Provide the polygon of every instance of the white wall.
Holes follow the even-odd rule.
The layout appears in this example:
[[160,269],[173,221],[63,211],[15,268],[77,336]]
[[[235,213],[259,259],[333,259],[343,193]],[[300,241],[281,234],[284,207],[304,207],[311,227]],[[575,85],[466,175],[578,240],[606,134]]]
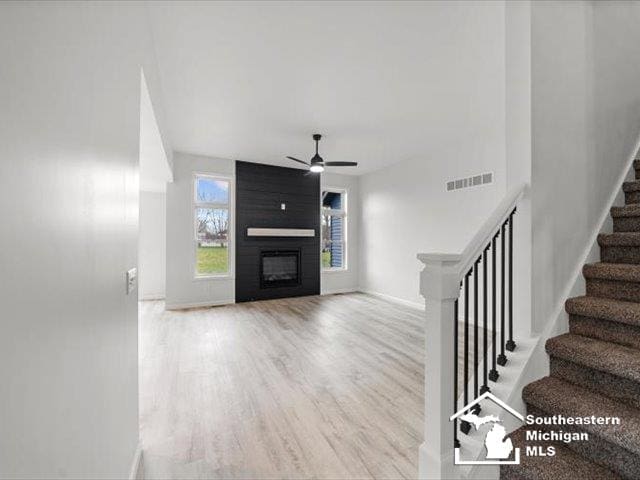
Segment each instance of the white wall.
[[640,21],[640,4],[621,2],[533,2],[532,7],[532,182],[533,284],[534,326],[539,330],[562,309],[567,290],[577,278],[583,260],[593,245],[593,236],[606,216],[609,200],[619,189],[619,181],[636,151],[640,125],[640,32],[637,27]]
[[[235,281],[232,275],[222,278],[195,278],[195,255],[193,197],[193,173],[203,173],[235,176],[235,161],[174,152],[173,159],[174,182],[167,185],[166,206],[166,227],[167,231],[166,258],[166,308],[181,308],[235,303]],[[230,264],[234,269],[235,263],[233,241],[230,252]],[[234,208],[232,204],[231,219],[231,233],[235,230]],[[235,185],[235,179],[231,182]]]
[[342,188],[347,190],[347,203],[348,207],[347,218],[347,270],[322,271],[321,278],[321,293],[325,294],[355,291],[359,289],[359,260],[360,237],[359,233],[360,215],[359,177],[334,173],[326,172],[321,175],[321,189],[329,187]]
[[[418,292],[420,265],[415,254],[422,252],[461,252],[482,222],[503,197],[506,185],[505,150],[505,24],[503,4],[484,4],[476,11],[468,9],[469,17],[463,19],[474,40],[461,48],[458,57],[447,59],[470,73],[466,87],[456,95],[446,97],[447,105],[436,107],[453,109],[460,112],[456,126],[437,143],[424,142],[424,156],[403,161],[361,177],[360,184],[362,218],[360,234],[361,242],[360,285],[363,290],[380,293],[415,303],[424,303]],[[495,172],[495,184],[446,193],[445,181],[487,171]],[[442,59],[438,65],[444,69],[447,63]]]
[[138,441],[137,295],[125,295],[125,271],[137,264],[140,67],[144,66],[152,93],[158,91],[150,60],[153,56],[143,8],[135,5],[42,2],[37,5],[16,2],[0,4],[0,181],[0,262],[2,266],[0,358],[0,477],[25,478],[65,477],[88,478],[128,478]]
[[140,196],[139,223],[139,254],[138,258],[139,280],[139,299],[145,300],[165,299],[166,263],[166,194],[161,192],[147,192],[141,191]]
[[507,192],[524,184],[528,185],[518,205],[513,227],[515,248],[513,253],[514,267],[514,327],[518,336],[525,336],[531,333],[532,305],[531,298],[532,251],[531,208],[531,74],[531,5],[529,1],[505,2],[505,107]]

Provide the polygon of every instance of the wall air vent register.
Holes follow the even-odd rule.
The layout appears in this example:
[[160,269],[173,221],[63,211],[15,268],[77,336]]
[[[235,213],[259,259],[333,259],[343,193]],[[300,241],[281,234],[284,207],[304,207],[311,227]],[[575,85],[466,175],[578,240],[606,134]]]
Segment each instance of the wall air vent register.
[[453,180],[446,182],[446,191],[451,191],[473,187],[475,187],[493,183],[493,172],[488,172],[480,174]]

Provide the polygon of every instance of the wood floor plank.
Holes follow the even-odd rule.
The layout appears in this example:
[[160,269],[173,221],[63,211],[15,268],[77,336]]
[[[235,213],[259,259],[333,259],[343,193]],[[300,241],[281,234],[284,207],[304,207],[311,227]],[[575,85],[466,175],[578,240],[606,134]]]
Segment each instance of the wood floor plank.
[[423,437],[424,345],[424,322],[421,312],[361,293],[263,301],[204,309],[165,312],[163,302],[141,302],[140,319],[140,422],[146,478],[416,478],[418,449]]

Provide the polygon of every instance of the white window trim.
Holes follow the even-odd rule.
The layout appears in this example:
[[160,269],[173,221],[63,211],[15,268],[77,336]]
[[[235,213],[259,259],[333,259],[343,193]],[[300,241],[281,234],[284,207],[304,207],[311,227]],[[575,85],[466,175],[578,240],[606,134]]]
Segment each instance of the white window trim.
[[[200,172],[192,172],[191,212],[193,225],[192,238],[192,269],[194,281],[201,281],[221,279],[231,279],[235,278],[234,264],[235,252],[235,244],[234,240],[235,226],[235,199],[234,176],[220,174]],[[226,273],[212,274],[199,274],[197,268],[197,223],[195,213],[197,208],[210,208],[227,209],[229,217],[228,246],[228,269]],[[228,203],[198,202],[196,198],[197,192],[197,179],[202,177],[217,180],[227,181],[229,186],[228,195]]]
[[[328,214],[328,215],[341,217],[345,219],[343,226],[343,236],[342,240],[343,250],[343,265],[340,267],[324,267],[322,264],[322,232],[320,236],[320,263],[322,273],[338,273],[348,271],[348,218],[348,189],[343,187],[321,187],[320,210],[320,215]],[[325,210],[323,206],[322,192],[329,192],[342,194],[342,208]],[[322,218],[320,223],[321,223],[320,227],[322,230]]]

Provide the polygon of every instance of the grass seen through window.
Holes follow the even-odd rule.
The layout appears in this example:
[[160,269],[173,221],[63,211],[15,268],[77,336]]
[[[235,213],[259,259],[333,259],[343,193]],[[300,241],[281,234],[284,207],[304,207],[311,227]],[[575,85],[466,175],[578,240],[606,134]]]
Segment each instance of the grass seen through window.
[[224,246],[197,246],[197,272],[199,275],[220,274],[228,273],[228,247]]

